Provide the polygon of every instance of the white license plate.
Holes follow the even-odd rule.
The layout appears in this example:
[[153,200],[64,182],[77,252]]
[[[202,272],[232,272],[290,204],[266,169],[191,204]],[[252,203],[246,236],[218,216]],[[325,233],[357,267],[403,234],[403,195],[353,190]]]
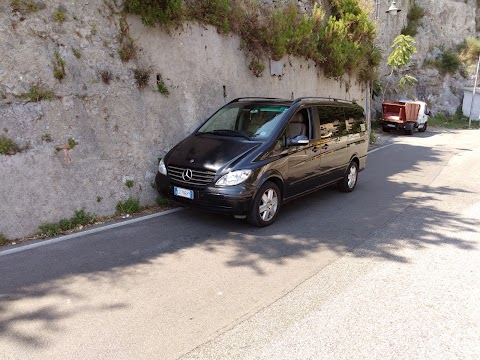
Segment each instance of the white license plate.
[[392,127],[394,128],[397,126],[392,124],[387,124],[388,127]]
[[193,191],[187,189],[181,188],[174,186],[174,195],[190,199],[193,199],[194,197]]

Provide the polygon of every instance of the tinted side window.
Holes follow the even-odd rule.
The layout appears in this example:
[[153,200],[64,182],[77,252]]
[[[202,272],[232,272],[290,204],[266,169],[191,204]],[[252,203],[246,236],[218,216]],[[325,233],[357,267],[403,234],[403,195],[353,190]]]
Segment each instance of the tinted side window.
[[320,123],[320,135],[321,139],[327,139],[341,136],[346,135],[345,116],[343,107],[334,105],[332,106],[327,105],[325,106],[319,106],[317,107]]
[[346,107],[345,109],[346,125],[346,129],[348,134],[354,134],[359,133],[367,131],[366,130],[365,116],[362,108],[358,107]]
[[303,108],[305,109],[301,109],[298,113],[300,113],[302,115],[306,129],[306,135],[308,139],[312,139],[313,132],[312,131],[312,109],[310,108]]
[[313,115],[312,108],[303,108],[296,112],[289,121],[282,136],[279,141],[276,147],[286,147],[287,139],[290,138],[295,138],[299,136],[305,136],[309,139],[313,139]]

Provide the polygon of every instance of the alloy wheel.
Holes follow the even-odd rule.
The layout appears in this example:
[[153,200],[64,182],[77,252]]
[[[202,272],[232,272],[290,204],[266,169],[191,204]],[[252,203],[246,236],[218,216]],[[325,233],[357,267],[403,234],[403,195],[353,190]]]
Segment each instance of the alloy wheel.
[[357,170],[356,166],[352,165],[351,164],[348,176],[348,186],[351,190],[354,187],[357,179]]
[[270,221],[275,215],[277,211],[278,207],[278,195],[274,189],[269,188],[263,193],[259,207],[259,214],[262,220],[266,222]]

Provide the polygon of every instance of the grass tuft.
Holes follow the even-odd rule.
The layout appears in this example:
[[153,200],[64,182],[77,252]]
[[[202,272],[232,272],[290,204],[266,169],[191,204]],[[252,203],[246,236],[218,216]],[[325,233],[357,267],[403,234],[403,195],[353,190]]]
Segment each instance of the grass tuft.
[[40,2],[34,1],[36,0],[12,0],[11,5],[12,11],[17,12],[23,15],[36,12],[45,8],[47,6],[46,5]]
[[121,45],[118,53],[122,62],[127,62],[131,60],[136,58],[137,51],[137,47],[134,42],[134,38],[129,35],[129,27],[127,22],[125,16],[122,16],[119,21],[119,29],[118,40]]
[[4,234],[0,233],[0,246],[2,246],[6,245],[10,243],[10,241],[6,236],[5,238]]
[[53,91],[46,88],[44,86],[39,83],[35,83],[30,85],[30,88],[28,93],[21,94],[17,96],[17,97],[21,99],[25,99],[29,100],[33,102],[36,102],[44,100],[53,100],[55,97]]
[[136,68],[138,69],[134,69],[134,77],[136,81],[138,88],[141,89],[145,88],[148,84],[150,77],[150,71],[149,69],[141,68]]
[[431,66],[437,68],[442,76],[444,76],[448,73],[453,75],[458,71],[462,70],[462,61],[457,53],[450,49],[451,50],[443,50],[442,53],[433,60],[426,61],[426,66]]
[[108,85],[112,79],[113,77],[111,71],[107,70],[103,70],[100,72],[100,76],[101,78],[103,83]]
[[138,212],[142,210],[142,208],[140,205],[140,201],[139,199],[131,198],[130,196],[127,200],[123,201],[119,201],[116,206],[116,215],[122,215],[127,214],[131,215]]
[[170,93],[167,86],[166,86],[165,82],[161,79],[157,81],[157,90],[158,92],[166,97],[168,97]]
[[197,0],[194,6],[187,7],[187,16],[198,20],[204,23],[213,25],[223,33],[227,33],[230,31],[229,16],[232,7],[231,0]]
[[183,0],[146,0],[142,1],[136,0],[126,0],[124,3],[124,12],[139,15],[142,21],[145,26],[153,26],[158,23],[168,28],[174,27],[180,25],[186,17],[186,7]]
[[415,0],[412,6],[409,11],[407,15],[407,24],[403,29],[402,27],[401,34],[404,35],[408,35],[412,37],[414,37],[418,32],[418,28],[420,25],[421,19],[424,17],[425,13],[424,9],[416,4]]
[[251,70],[256,77],[261,77],[265,68],[265,66],[261,61],[261,60],[257,58],[253,58],[255,59],[252,59],[249,65],[249,69]]
[[158,195],[156,199],[156,202],[158,206],[164,207],[168,207],[172,206],[172,201],[169,199],[165,197]]
[[119,56],[122,61],[123,62],[127,62],[132,59],[136,58],[136,48],[133,41],[134,40],[128,39],[122,46],[118,51]]
[[9,138],[4,135],[0,135],[0,154],[3,155],[14,155],[22,150],[15,142],[15,141]]
[[77,144],[78,146],[78,141],[73,138],[69,138],[67,141],[68,144],[70,148],[70,150],[73,150],[74,149]]
[[66,20],[66,15],[64,11],[60,9],[56,9],[53,14],[53,19],[57,22],[61,24]]
[[66,74],[65,69],[65,63],[58,50],[55,50],[54,53],[53,68],[54,72],[54,76],[57,80],[61,81],[64,78]]
[[53,140],[52,136],[48,133],[46,133],[41,137],[42,141],[49,143],[51,143]]
[[[433,126],[451,129],[467,129],[468,127],[469,118],[467,116],[463,115],[462,108],[458,107],[456,111],[452,116],[448,116],[443,113],[438,113],[433,117],[428,120],[428,125]],[[471,121],[471,127],[476,129],[480,128],[480,121]]]
[[473,37],[468,37],[463,44],[459,45],[460,56],[461,60],[468,65],[472,65],[477,63],[480,53],[480,39]]
[[77,48],[73,48],[72,46],[72,51],[74,55],[77,59],[80,59],[81,57],[81,51]]
[[66,218],[62,219],[57,223],[49,223],[39,226],[40,231],[38,235],[50,237],[56,236],[65,232],[71,230],[75,229],[81,226],[91,225],[96,222],[96,215],[88,213],[83,210],[78,210],[80,211],[75,211],[74,216],[70,218]]

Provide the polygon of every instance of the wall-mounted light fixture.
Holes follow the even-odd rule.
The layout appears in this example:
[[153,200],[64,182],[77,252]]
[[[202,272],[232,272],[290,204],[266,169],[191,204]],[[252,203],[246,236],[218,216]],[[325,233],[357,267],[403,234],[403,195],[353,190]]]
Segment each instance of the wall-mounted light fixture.
[[[401,11],[401,9],[396,6],[396,4],[395,0],[392,0],[390,4],[390,6],[386,12],[386,13],[396,17],[397,13]],[[377,20],[379,17],[380,0],[376,0],[375,3],[375,19]],[[390,0],[384,0],[385,4],[388,5],[388,1]]]
[[398,15],[396,14],[402,10],[398,8],[397,9],[396,2],[393,0],[389,8],[386,12],[387,13],[393,16]]

